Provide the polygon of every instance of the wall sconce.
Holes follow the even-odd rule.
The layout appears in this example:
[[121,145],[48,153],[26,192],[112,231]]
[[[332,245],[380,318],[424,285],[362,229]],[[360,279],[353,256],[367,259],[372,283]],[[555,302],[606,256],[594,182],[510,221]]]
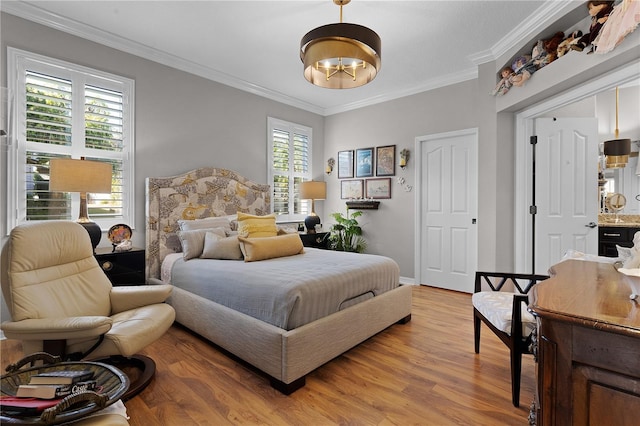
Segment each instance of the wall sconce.
[[330,158],[327,160],[326,173],[328,175],[330,175],[332,172],[335,165],[335,160],[334,158]]
[[407,166],[410,155],[410,151],[409,150],[405,148],[406,149],[402,149],[400,153],[400,157],[399,166],[404,170]]

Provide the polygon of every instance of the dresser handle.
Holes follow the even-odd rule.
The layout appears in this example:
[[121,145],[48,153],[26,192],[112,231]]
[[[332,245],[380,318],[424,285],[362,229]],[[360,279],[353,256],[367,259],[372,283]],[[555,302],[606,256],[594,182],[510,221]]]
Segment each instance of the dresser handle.
[[603,236],[614,237],[620,237],[621,235],[622,234],[617,234],[603,233]]
[[113,263],[109,261],[105,261],[101,266],[104,271],[110,271],[113,267]]

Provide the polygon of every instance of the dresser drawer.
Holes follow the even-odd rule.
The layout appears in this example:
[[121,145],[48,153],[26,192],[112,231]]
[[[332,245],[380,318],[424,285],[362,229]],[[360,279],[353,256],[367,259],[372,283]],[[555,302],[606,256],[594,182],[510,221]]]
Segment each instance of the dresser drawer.
[[633,239],[637,231],[640,231],[640,228],[630,227],[599,227],[599,245],[598,254],[601,256],[614,257],[618,256],[617,246],[626,247],[633,247]]
[[628,242],[633,239],[629,237],[629,228],[619,227],[599,227],[599,237],[600,241],[617,242],[623,243]]

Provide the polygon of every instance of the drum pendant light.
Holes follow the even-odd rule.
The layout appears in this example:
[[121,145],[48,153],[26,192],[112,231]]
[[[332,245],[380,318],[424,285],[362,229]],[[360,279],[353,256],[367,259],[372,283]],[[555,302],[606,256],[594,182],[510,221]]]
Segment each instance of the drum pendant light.
[[618,118],[618,97],[619,99],[618,87],[616,87],[615,97],[616,107],[616,111],[615,115],[616,121],[614,135],[615,139],[609,140],[604,142],[604,154],[606,158],[606,168],[624,168],[628,161],[631,150],[631,139],[619,139]]
[[350,0],[332,0],[335,4],[340,6],[340,23],[330,24],[313,29],[304,36],[300,43],[300,58],[304,65],[304,77],[311,83],[319,87],[339,89],[355,88],[371,82],[376,76],[381,67],[381,41],[379,36],[369,28],[359,25],[342,22],[342,7],[350,2]]

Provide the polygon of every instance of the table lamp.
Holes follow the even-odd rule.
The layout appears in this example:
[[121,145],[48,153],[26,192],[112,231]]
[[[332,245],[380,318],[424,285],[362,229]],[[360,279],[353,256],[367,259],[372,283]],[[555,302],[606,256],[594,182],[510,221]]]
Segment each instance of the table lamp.
[[307,233],[311,234],[315,233],[315,226],[322,222],[315,212],[314,200],[324,200],[326,197],[326,182],[316,181],[308,181],[300,183],[300,199],[311,199],[311,212],[305,219],[305,225],[307,229]]
[[108,163],[84,160],[84,156],[82,159],[68,159],[58,158],[50,160],[50,174],[49,191],[74,192],[80,192],[80,206],[79,217],[76,222],[83,226],[89,234],[94,251],[101,238],[101,230],[99,225],[89,219],[88,215],[87,200],[87,193],[111,193],[112,175],[112,165]]

